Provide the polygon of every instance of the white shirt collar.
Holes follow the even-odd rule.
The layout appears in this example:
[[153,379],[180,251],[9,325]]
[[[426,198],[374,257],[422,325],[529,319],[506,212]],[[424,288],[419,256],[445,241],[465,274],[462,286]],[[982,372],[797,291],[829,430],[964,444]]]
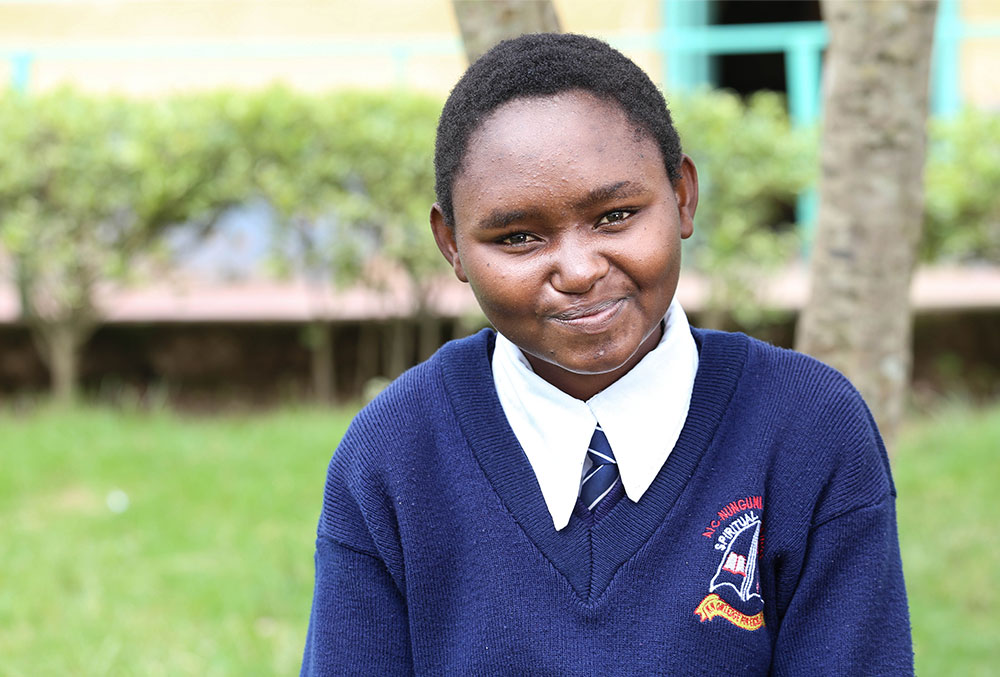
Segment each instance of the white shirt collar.
[[586,401],[573,398],[535,374],[520,348],[498,333],[492,361],[493,376],[502,408],[534,471],[556,530],[567,526],[577,499],[589,441],[598,420],[615,454],[625,492],[630,500],[638,501],[648,488],[671,452],[686,419],[698,363],[698,354],[685,313],[675,298],[665,317],[665,330],[658,345],[628,372],[607,388]]

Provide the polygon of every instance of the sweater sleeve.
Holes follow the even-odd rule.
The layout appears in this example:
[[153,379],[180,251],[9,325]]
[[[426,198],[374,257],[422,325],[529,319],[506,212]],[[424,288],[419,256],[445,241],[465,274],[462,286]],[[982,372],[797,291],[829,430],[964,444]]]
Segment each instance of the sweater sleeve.
[[772,664],[773,675],[913,675],[913,662],[907,605],[898,544],[893,496],[890,492],[878,504],[853,510],[812,528],[799,581],[777,633]]
[[405,601],[383,561],[376,555],[357,551],[322,535],[317,539],[315,560],[316,568],[314,596],[301,675],[317,677],[331,675],[408,675],[413,674],[407,614]]
[[369,430],[376,428],[364,419],[370,412],[357,417],[334,454],[328,470],[316,540],[314,594],[301,674],[316,677],[331,675],[410,675],[413,671],[402,551],[392,497],[386,489],[379,469],[383,466]]

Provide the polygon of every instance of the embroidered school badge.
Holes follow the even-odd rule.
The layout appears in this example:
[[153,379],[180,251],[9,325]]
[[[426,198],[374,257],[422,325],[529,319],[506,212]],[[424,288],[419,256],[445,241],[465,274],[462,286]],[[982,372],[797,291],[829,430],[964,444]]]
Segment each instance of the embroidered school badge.
[[753,631],[763,627],[763,602],[760,592],[758,565],[762,504],[762,496],[752,496],[732,502],[725,506],[705,529],[702,535],[715,540],[713,548],[722,555],[714,576],[709,583],[708,594],[698,605],[694,612],[702,623],[720,617],[745,630]]

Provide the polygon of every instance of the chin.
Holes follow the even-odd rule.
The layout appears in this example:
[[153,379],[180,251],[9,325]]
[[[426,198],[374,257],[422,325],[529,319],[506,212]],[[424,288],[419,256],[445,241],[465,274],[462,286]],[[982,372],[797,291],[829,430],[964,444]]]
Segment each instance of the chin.
[[602,375],[611,373],[625,368],[633,358],[638,350],[638,345],[637,347],[626,355],[624,351],[616,351],[614,355],[609,355],[608,353],[598,354],[589,359],[580,359],[578,355],[573,359],[562,361],[551,361],[553,365],[572,373],[582,375]]

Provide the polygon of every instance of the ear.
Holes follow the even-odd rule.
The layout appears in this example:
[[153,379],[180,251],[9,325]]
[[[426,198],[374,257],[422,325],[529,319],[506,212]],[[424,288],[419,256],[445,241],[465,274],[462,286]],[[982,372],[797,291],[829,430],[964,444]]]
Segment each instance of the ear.
[[673,184],[680,217],[681,231],[681,237],[686,239],[693,234],[693,222],[698,202],[698,181],[697,170],[691,158],[683,153],[680,168],[680,176]]
[[443,213],[439,204],[434,202],[430,211],[430,225],[436,243],[442,254],[452,267],[457,278],[461,281],[467,283],[468,279],[465,274],[458,251],[455,230],[446,223]]

